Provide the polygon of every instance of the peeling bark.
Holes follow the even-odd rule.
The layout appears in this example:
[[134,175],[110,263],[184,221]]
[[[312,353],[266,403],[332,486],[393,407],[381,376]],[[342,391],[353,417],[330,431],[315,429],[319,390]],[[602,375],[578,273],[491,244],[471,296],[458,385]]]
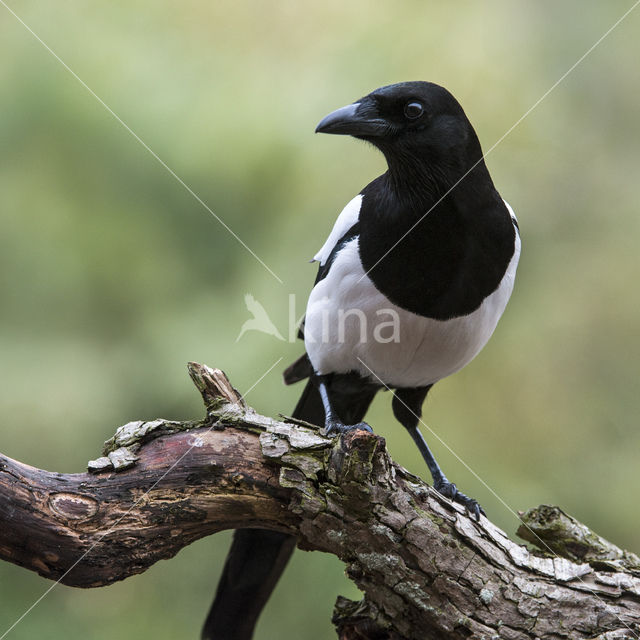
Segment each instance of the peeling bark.
[[335,439],[325,438],[318,428],[285,418],[281,421],[261,416],[248,407],[221,371],[191,363],[188,369],[207,406],[207,417],[199,422],[139,421],[122,426],[106,444],[102,456],[88,463],[90,474],[61,474],[38,470],[0,455],[0,557],[70,586],[99,587],[141,572],[199,538],[224,529],[255,526],[297,534],[299,548],[333,553],[345,563],[347,574],[365,594],[361,603],[338,598],[333,619],[341,639],[555,639],[564,638],[609,640],[640,637],[640,563],[635,555],[618,549],[555,507],[542,507],[523,515],[520,536],[543,547],[544,551],[534,551],[516,543],[483,516],[477,524],[464,511],[389,459],[383,438],[359,430]]

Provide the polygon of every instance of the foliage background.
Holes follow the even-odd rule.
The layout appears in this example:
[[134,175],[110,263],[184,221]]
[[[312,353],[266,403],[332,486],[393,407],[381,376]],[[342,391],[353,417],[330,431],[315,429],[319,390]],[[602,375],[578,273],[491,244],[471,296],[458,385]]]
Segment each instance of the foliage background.
[[[297,295],[299,315],[316,270],[306,262],[322,243],[341,207],[384,167],[381,156],[354,140],[312,134],[320,117],[379,86],[405,79],[429,79],[447,86],[463,105],[488,150],[630,6],[633,2],[468,0],[454,4],[429,1],[296,3],[284,2],[102,2],[13,0],[11,7],[283,280],[281,285],[0,5],[0,451],[36,466],[65,472],[82,470],[118,425],[137,418],[200,416],[202,407],[184,369],[190,358],[226,369],[239,389],[247,390],[280,356],[284,360],[249,394],[249,402],[267,415],[289,410],[300,390],[281,386],[280,371],[302,348],[253,332],[234,342],[247,315],[242,295],[249,291],[265,306],[283,333],[287,331],[289,293]],[[426,421],[513,511],[544,502],[558,504],[622,546],[640,553],[638,387],[640,296],[638,289],[639,65],[640,8],[623,21],[490,155],[487,161],[497,186],[518,213],[525,244],[516,289],[499,330],[483,353],[464,372],[438,384],[427,406]],[[211,600],[229,540],[229,533],[203,540],[142,575],[105,589],[82,591],[58,586],[6,637],[11,638],[195,638]],[[334,638],[329,619],[335,595],[357,596],[335,559],[299,551],[260,623],[258,638]],[[18,567],[0,565],[0,635],[49,587],[50,583]],[[435,439],[426,434],[446,472],[508,532],[516,529],[516,516]],[[392,420],[388,395],[381,394],[369,418],[398,461],[423,476],[426,470],[407,436]]]

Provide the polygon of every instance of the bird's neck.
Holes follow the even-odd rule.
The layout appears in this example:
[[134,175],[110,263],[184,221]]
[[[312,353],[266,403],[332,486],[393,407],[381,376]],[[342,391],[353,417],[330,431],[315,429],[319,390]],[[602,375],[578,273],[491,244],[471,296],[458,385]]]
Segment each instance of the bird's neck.
[[402,159],[396,158],[388,161],[387,183],[390,190],[399,201],[413,201],[422,203],[436,200],[447,192],[449,185],[444,175],[438,175],[437,171],[422,162],[417,162],[415,158],[407,157]]
[[435,205],[446,197],[452,200],[479,202],[485,198],[491,197],[494,190],[493,185],[484,161],[481,156],[475,161],[470,163],[444,162],[440,159],[407,153],[403,155],[396,154],[392,157],[387,156],[388,171],[385,175],[388,188],[404,207],[417,208],[422,211],[427,207]]

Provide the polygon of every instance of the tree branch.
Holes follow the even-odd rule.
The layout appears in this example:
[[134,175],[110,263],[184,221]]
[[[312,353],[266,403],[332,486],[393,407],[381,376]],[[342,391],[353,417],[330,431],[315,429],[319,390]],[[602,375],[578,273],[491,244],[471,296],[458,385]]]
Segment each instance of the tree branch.
[[535,552],[513,542],[486,518],[477,523],[422,481],[391,461],[383,438],[358,430],[335,440],[324,437],[318,428],[285,418],[279,421],[261,416],[246,405],[221,371],[190,363],[189,371],[207,406],[207,417],[200,422],[142,421],[126,424],[105,445],[104,456],[89,463],[90,474],[61,474],[38,470],[0,455],[0,557],[70,586],[99,587],[141,572],[161,558],[167,558],[195,540],[224,529],[244,527],[269,528],[297,535],[299,548],[331,552],[347,564],[347,574],[366,595],[358,604],[339,597],[333,618],[341,638],[387,639],[534,638],[610,639],[640,637],[640,560],[610,544],[558,509],[545,506],[524,515],[520,535],[555,553]]

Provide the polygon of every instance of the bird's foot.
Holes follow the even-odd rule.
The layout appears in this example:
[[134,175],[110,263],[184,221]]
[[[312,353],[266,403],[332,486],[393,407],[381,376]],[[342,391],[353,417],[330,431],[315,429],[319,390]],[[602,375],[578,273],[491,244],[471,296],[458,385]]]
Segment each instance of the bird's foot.
[[445,479],[434,482],[434,488],[444,496],[464,506],[469,514],[478,522],[481,514],[486,516],[485,512],[476,500],[467,496],[459,491],[454,483],[452,483]]
[[327,421],[325,428],[325,435],[337,435],[346,433],[355,430],[363,430],[373,434],[373,429],[366,422],[362,422],[352,425],[347,425],[337,420]]

